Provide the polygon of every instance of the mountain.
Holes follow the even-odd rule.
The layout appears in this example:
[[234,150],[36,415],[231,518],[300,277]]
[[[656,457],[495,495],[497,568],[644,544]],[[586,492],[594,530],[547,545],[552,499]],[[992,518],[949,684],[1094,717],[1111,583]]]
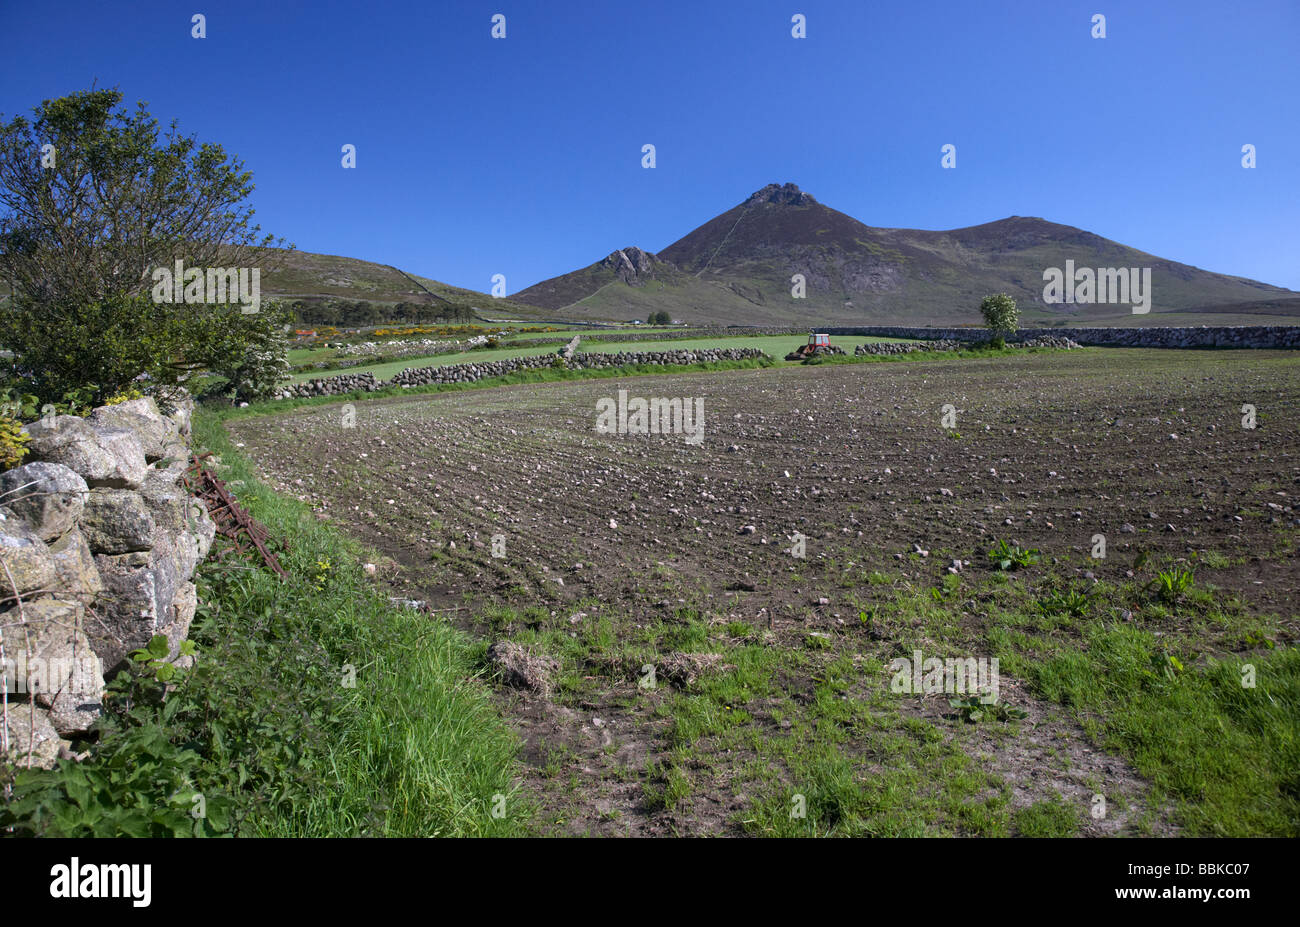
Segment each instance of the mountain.
[[[1217,274],[1142,252],[1077,228],[1030,217],[1012,217],[972,227],[940,231],[872,227],[824,205],[792,183],[769,185],[655,254],[628,246],[585,268],[529,286],[512,297],[566,318],[633,319],[662,310],[691,323],[740,324],[966,324],[978,321],[977,306],[984,295],[1009,292],[1020,304],[1022,323],[1115,324],[1281,324],[1300,318],[1300,293],[1239,277]],[[1045,268],[1065,268],[1068,259],[1078,268],[1151,268],[1151,313],[1134,315],[1130,304],[1048,304],[1043,300]],[[799,273],[807,280],[805,298],[793,298],[791,278]]]
[[351,258],[295,250],[263,249],[265,258],[261,284],[264,297],[277,296],[289,304],[301,302],[313,307],[331,303],[365,302],[375,304],[377,316],[386,321],[390,318],[389,307],[402,303],[453,310],[458,308],[494,318],[533,319],[547,314],[537,307],[520,303],[513,299],[497,299],[485,293],[461,288],[403,271],[395,267]]
[[[253,266],[260,268],[261,295],[265,299],[275,297],[296,310],[304,325],[322,324],[322,317],[331,315],[330,308],[359,303],[371,304],[371,310],[345,312],[341,321],[330,318],[330,324],[356,325],[393,321],[428,321],[439,313],[463,319],[538,320],[552,315],[539,307],[455,286],[401,270],[393,266],[352,258],[291,249],[253,248]],[[417,319],[409,312],[395,314],[394,307],[400,304],[416,307]],[[0,304],[9,297],[8,287],[0,280]]]

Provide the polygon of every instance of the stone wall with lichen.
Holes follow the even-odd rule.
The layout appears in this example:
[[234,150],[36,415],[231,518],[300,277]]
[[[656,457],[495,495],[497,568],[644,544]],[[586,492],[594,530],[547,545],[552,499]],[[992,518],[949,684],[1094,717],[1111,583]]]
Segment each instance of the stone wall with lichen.
[[179,653],[198,605],[192,575],[211,547],[216,528],[203,503],[189,493],[181,478],[190,461],[190,424],[194,403],[186,397],[162,412],[151,397],[96,408],[89,416],[51,415],[23,427],[30,440],[22,465],[0,473],[0,666],[4,671],[3,716],[0,720],[0,761],[25,766],[51,767],[60,756],[76,756],[76,741],[88,737],[101,713],[105,681],[129,663],[131,651],[145,647],[156,634],[167,637],[171,660],[182,665],[189,659]]

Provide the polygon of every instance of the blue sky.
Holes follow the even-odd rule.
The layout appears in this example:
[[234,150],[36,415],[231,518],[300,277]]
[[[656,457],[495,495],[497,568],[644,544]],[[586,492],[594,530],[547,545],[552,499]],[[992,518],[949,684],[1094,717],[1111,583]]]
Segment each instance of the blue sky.
[[[383,262],[462,286],[487,291],[493,273],[505,273],[509,292],[592,262],[627,244],[657,251],[767,183],[793,181],[828,205],[875,226],[947,229],[1023,214],[1074,225],[1170,259],[1300,289],[1300,2],[1288,2],[943,2],[791,0],[391,2],[295,2],[291,0],[24,4],[0,0],[0,113],[7,117],[95,82],[149,103],[153,115],[241,156],[255,174],[257,221],[303,249]],[[190,38],[194,12],[207,16],[207,39]],[[957,169],[939,167],[943,144],[957,146]],[[357,145],[357,169],[339,165],[344,143]],[[807,16],[807,39],[790,36],[795,12]],[[494,13],[506,15],[506,39],[489,36]],[[1241,147],[1256,145],[1258,167],[1242,169]],[[641,168],[641,145],[657,148],[656,168]],[[1106,39],[1091,38],[1094,13],[1106,15]]]

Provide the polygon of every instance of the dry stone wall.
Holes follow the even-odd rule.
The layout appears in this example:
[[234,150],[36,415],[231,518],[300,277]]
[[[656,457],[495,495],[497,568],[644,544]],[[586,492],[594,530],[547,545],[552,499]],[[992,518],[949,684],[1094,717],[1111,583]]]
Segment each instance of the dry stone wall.
[[[1068,328],[1058,327],[1021,329],[1005,340],[1021,341],[1046,337],[1064,337],[1083,345],[1170,348],[1217,348],[1300,349],[1300,325],[1273,326],[1220,326],[1184,327],[1158,326],[1126,328],[1080,327]],[[803,326],[701,326],[679,331],[626,334],[584,334],[584,339],[591,342],[636,340],[640,341],[748,335],[782,335],[805,336],[812,331],[823,332],[838,337],[869,336],[970,341],[987,340],[988,330],[978,325],[950,328],[894,326],[813,325]],[[512,346],[559,342],[555,337],[513,340]]]
[[129,654],[162,633],[170,642],[170,658],[181,666],[188,660],[178,654],[198,605],[192,574],[211,548],[216,528],[205,507],[179,480],[189,461],[192,400],[185,396],[164,414],[151,397],[98,408],[89,417],[51,416],[23,427],[30,438],[25,464],[0,474],[0,646],[4,676],[4,717],[0,721],[0,762],[49,767],[71,751],[72,740],[87,734],[101,713],[105,681],[129,662]]
[[380,381],[370,374],[353,374],[312,380],[294,385],[283,390],[278,398],[293,398],[347,394],[354,391],[370,392],[393,386],[409,387],[436,384],[474,382],[523,370],[548,368],[559,362],[572,369],[593,369],[643,364],[656,365],[684,365],[732,360],[755,359],[765,356],[763,352],[750,348],[679,350],[607,353],[575,353],[566,359],[548,354],[481,362],[410,368],[402,371],[389,381]]
[[[1048,337],[1067,338],[1081,345],[1162,348],[1219,348],[1300,349],[1300,326],[1206,326],[1202,327],[1156,327],[1112,328],[1089,327],[1069,328],[1060,327],[1019,329],[1004,340],[1014,342]],[[864,336],[971,341],[988,340],[988,331],[983,328],[941,328],[885,326],[833,327],[819,329],[834,336]]]

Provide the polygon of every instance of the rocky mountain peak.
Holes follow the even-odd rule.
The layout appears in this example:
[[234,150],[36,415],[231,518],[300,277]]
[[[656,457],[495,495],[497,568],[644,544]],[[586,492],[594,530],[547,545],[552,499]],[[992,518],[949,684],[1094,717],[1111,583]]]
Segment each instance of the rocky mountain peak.
[[653,277],[654,263],[657,259],[654,254],[635,247],[626,247],[610,253],[602,263],[617,274],[623,282],[632,285],[640,285],[646,277]]
[[782,185],[771,183],[757,191],[746,201],[746,205],[758,205],[764,203],[801,206],[813,204],[817,201],[809,194],[801,191],[795,183],[786,183]]

